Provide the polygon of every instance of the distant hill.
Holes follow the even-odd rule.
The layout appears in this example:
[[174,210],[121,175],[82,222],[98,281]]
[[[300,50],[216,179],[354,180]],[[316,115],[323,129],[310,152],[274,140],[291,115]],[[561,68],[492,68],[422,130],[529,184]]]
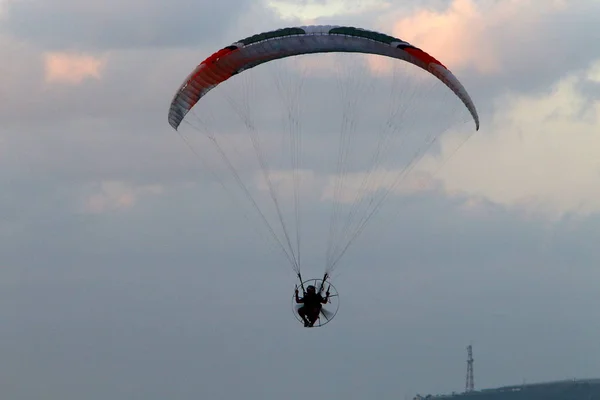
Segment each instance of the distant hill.
[[567,380],[544,383],[528,384],[502,387],[494,389],[487,389],[465,393],[445,395],[428,395],[424,396],[418,395],[414,397],[414,400],[445,400],[449,399],[456,400],[600,400],[600,379],[589,379],[587,380]]

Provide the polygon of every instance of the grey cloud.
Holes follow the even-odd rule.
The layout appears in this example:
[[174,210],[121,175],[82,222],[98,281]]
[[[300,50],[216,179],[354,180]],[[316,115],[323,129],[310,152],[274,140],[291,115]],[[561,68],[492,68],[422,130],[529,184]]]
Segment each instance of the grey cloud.
[[[28,172],[47,176],[50,172],[72,182],[84,182],[88,180],[136,180],[141,183],[160,183],[198,179],[201,165],[167,123],[168,107],[174,92],[182,80],[203,56],[203,49],[180,53],[149,51],[113,53],[101,81],[90,80],[76,86],[52,86],[33,97],[28,93],[15,93],[11,104],[3,110],[4,144],[11,151],[3,161],[6,171],[16,172],[23,161],[27,160]],[[341,120],[341,106],[353,99],[361,99],[360,95],[351,94],[340,101],[337,94],[338,83],[334,71],[323,77],[308,77],[304,82],[302,102],[304,146],[311,149],[306,155],[324,157],[320,160],[305,158],[305,162],[324,172],[326,158],[322,149],[332,149],[329,137],[336,142]],[[256,117],[259,109],[267,118],[254,118],[261,129],[279,134],[283,126],[281,120],[286,110],[268,108],[278,105],[274,87],[268,103],[261,95],[262,82],[272,82],[274,74],[283,72],[282,80],[291,78],[296,86],[299,82],[291,66],[296,60],[286,60],[286,67],[279,69],[267,65],[245,73],[242,81],[229,82],[210,93],[201,104],[212,105],[213,115],[222,127],[248,132],[226,101],[226,94],[241,100],[241,89],[250,88],[253,96],[249,101]],[[410,104],[411,121],[418,121],[416,114],[440,105],[439,113],[446,114],[457,109],[466,116],[466,110],[442,84],[439,98],[426,89],[420,97],[411,91],[424,86],[398,80],[400,105]],[[388,112],[387,99],[380,101],[378,97],[370,97],[371,104],[363,99],[351,113],[350,120],[355,118],[365,127],[382,125]],[[350,84],[363,83],[362,93],[367,93],[369,84],[379,86],[383,97],[389,95],[388,78],[360,78],[365,71],[351,67],[341,69],[351,71],[359,78],[351,80]],[[373,149],[379,141],[366,137],[353,141],[354,150]],[[424,140],[420,140],[408,147],[394,150],[396,159],[409,157]],[[207,146],[208,142],[197,142],[203,133],[183,128],[197,146]],[[449,98],[456,103],[454,107],[443,101]],[[244,85],[243,79],[248,79],[254,86]],[[434,122],[428,120],[425,125],[431,129]],[[444,121],[454,119],[446,115]],[[207,154],[201,147],[196,148]]]
[[[99,82],[90,81],[85,86],[65,90],[62,101],[46,98],[50,93],[32,97],[31,93],[43,78],[39,57],[31,55],[26,62],[19,62],[20,86],[14,85],[6,87],[14,93],[9,99],[8,107],[3,108],[3,123],[6,124],[19,116],[25,105],[29,115],[35,114],[37,119],[43,117],[49,120],[61,118],[66,111],[79,115],[106,116],[110,113],[128,113],[140,123],[151,120],[149,116],[141,116],[145,112],[152,111],[156,117],[167,107],[173,92],[193,67],[211,52],[237,38],[238,33],[231,33],[231,38],[222,40],[210,39],[221,44],[199,46],[182,54],[174,51],[158,51],[112,52],[104,79]],[[578,21],[577,26],[596,25],[592,4],[586,8],[571,7],[565,17],[543,23],[547,28],[542,35],[543,39],[529,38],[534,41],[529,47],[513,45],[519,42],[519,38],[507,37],[507,30],[498,33],[489,45],[496,44],[506,59],[504,63],[505,71],[499,75],[483,76],[471,71],[459,71],[458,75],[472,95],[484,121],[494,109],[494,98],[507,90],[517,90],[523,92],[542,92],[547,90],[552,83],[573,69],[575,65],[584,65],[599,56],[584,45],[580,34],[583,30],[571,30],[572,23],[560,32],[553,28],[566,20]],[[559,48],[566,52],[573,51],[572,57],[558,57],[555,51]],[[246,22],[254,21],[260,13],[255,8]],[[232,28],[238,29],[240,37],[251,31],[242,34],[240,25]],[[533,69],[537,61],[544,64]],[[162,124],[157,117],[154,124]],[[584,30],[593,33],[593,28]]]
[[250,10],[252,2],[244,0],[204,1],[180,0],[170,2],[167,6],[164,2],[132,1],[125,2],[115,1],[84,3],[72,0],[60,0],[49,3],[44,1],[9,2],[6,8],[7,18],[1,29],[4,33],[35,42],[48,49],[60,50],[69,49],[128,49],[144,47],[183,47],[212,41],[219,37],[238,21],[239,17]]
[[[216,195],[204,200],[194,192],[177,193],[142,204],[138,211],[82,217],[64,213],[50,225],[37,218],[26,235],[2,243],[4,258],[0,313],[5,321],[2,349],[6,362],[1,366],[11,398],[26,398],[42,392],[49,399],[86,394],[89,399],[144,397],[148,398],[212,396],[217,397],[305,398],[305,392],[292,390],[298,379],[314,377],[312,389],[332,397],[359,398],[376,393],[382,398],[461,389],[464,345],[475,339],[479,386],[513,383],[524,376],[532,380],[562,377],[566,373],[591,374],[595,364],[580,362],[591,359],[589,344],[597,338],[587,316],[597,302],[597,271],[585,268],[595,257],[580,243],[597,221],[564,230],[558,227],[544,265],[535,265],[541,258],[535,250],[544,237],[543,230],[504,210],[489,210],[484,220],[459,210],[454,203],[425,196],[390,204],[345,261],[335,282],[344,299],[338,318],[326,328],[308,333],[297,326],[291,314],[292,276],[286,264],[257,240],[245,240],[250,231],[242,220],[230,221],[228,207],[218,207]],[[7,249],[28,237],[40,238],[34,254],[17,255]],[[564,352],[555,350],[563,347],[568,327],[584,323],[589,327]],[[574,238],[567,246],[574,255],[567,267],[554,257],[567,249],[555,247],[565,234]],[[395,222],[380,230],[380,222],[394,215]],[[518,354],[503,359],[503,353]]]

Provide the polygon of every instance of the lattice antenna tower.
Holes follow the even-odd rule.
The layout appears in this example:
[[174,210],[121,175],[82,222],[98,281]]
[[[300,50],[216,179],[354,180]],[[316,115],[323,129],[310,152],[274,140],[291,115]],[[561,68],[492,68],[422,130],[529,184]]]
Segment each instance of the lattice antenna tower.
[[472,351],[472,344],[467,347],[468,356],[467,363],[467,369],[466,382],[465,391],[468,392],[472,392],[474,389],[474,372],[473,367],[474,361]]

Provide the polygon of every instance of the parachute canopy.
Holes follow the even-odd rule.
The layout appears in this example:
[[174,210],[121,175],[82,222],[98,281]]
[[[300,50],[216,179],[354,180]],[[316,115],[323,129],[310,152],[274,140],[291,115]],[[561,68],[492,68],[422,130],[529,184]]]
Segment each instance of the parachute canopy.
[[[325,264],[325,276],[329,277],[349,247],[391,194],[402,195],[398,187],[435,144],[439,144],[437,155],[426,159],[425,185],[429,185],[441,158],[455,154],[449,147],[461,142],[461,133],[455,131],[444,144],[437,140],[443,132],[473,120],[479,130],[479,119],[475,106],[462,84],[442,63],[424,51],[400,39],[380,33],[352,27],[326,25],[284,28],[251,36],[215,52],[196,67],[177,90],[170,105],[168,121],[236,204],[234,212],[257,218],[271,242],[287,258],[295,272],[300,276],[300,265]],[[319,246],[324,246],[323,256],[313,261],[309,259],[320,252]],[[207,186],[202,186],[203,204],[211,204],[205,195]],[[187,137],[184,129],[188,124],[195,132]],[[422,183],[414,182],[408,185],[409,192]],[[217,85],[217,90],[206,98],[202,98]],[[222,206],[220,196],[213,205]],[[192,146],[191,140],[198,140],[198,147]]]
[[216,52],[198,65],[181,86],[172,100],[168,117],[169,124],[176,130],[188,112],[201,98],[218,85],[238,73],[269,61],[302,54],[336,52],[350,52],[380,55],[406,61],[419,67],[434,75],[455,93],[466,106],[474,120],[477,131],[479,127],[479,118],[475,107],[465,88],[451,72],[440,62],[422,50],[400,39],[382,33],[346,26],[319,25],[315,26],[291,27],[257,34],[238,41]]

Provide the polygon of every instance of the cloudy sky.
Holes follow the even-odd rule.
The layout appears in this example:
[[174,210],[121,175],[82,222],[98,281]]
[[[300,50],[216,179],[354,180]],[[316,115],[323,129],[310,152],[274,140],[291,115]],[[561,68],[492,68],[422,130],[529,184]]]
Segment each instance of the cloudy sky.
[[[0,0],[0,217],[0,321],[0,382],[5,399],[274,399],[285,398],[393,399],[464,390],[466,345],[474,343],[476,388],[535,381],[600,376],[599,247],[600,215],[600,3],[596,0],[413,0],[398,5],[386,0],[261,1],[257,0],[119,0]],[[196,140],[197,157],[167,123],[168,103],[185,76],[210,53],[250,34],[281,27],[308,24],[347,24],[390,33],[431,53],[455,73],[471,94],[481,116],[481,129],[460,146],[473,129],[472,121],[454,125],[423,158],[413,177],[391,195],[336,268],[333,281],[342,297],[336,320],[321,329],[304,330],[292,316],[293,270],[265,232],[256,215],[245,214],[211,173],[227,171],[203,163],[219,160]],[[302,103],[306,134],[306,159],[315,163],[302,172],[309,189],[301,193],[306,277],[321,274],[331,201],[330,170],[318,161],[320,135],[336,128],[321,113],[336,115],[344,108],[334,102],[319,107],[339,78],[349,79],[329,57],[282,64],[283,78],[304,77],[306,95],[316,101]],[[245,102],[263,108],[256,118],[269,134],[277,131],[282,115],[266,104],[267,92],[249,80],[232,82],[222,93],[240,94],[245,87],[258,99]],[[388,61],[362,57],[364,68],[355,83],[392,81]],[[233,156],[256,198],[270,205],[259,172]],[[235,143],[244,125],[230,126],[232,110],[217,109],[212,115]],[[377,121],[377,106],[389,100],[389,96],[366,103],[360,114],[366,122]],[[413,124],[428,103],[442,99],[432,92],[414,103]],[[289,174],[277,169],[283,203],[289,205]],[[412,89],[426,87],[414,70],[401,68],[413,78]],[[277,156],[280,143],[265,141],[267,154]],[[203,133],[187,130],[192,142]],[[214,105],[226,98],[213,95]]]

